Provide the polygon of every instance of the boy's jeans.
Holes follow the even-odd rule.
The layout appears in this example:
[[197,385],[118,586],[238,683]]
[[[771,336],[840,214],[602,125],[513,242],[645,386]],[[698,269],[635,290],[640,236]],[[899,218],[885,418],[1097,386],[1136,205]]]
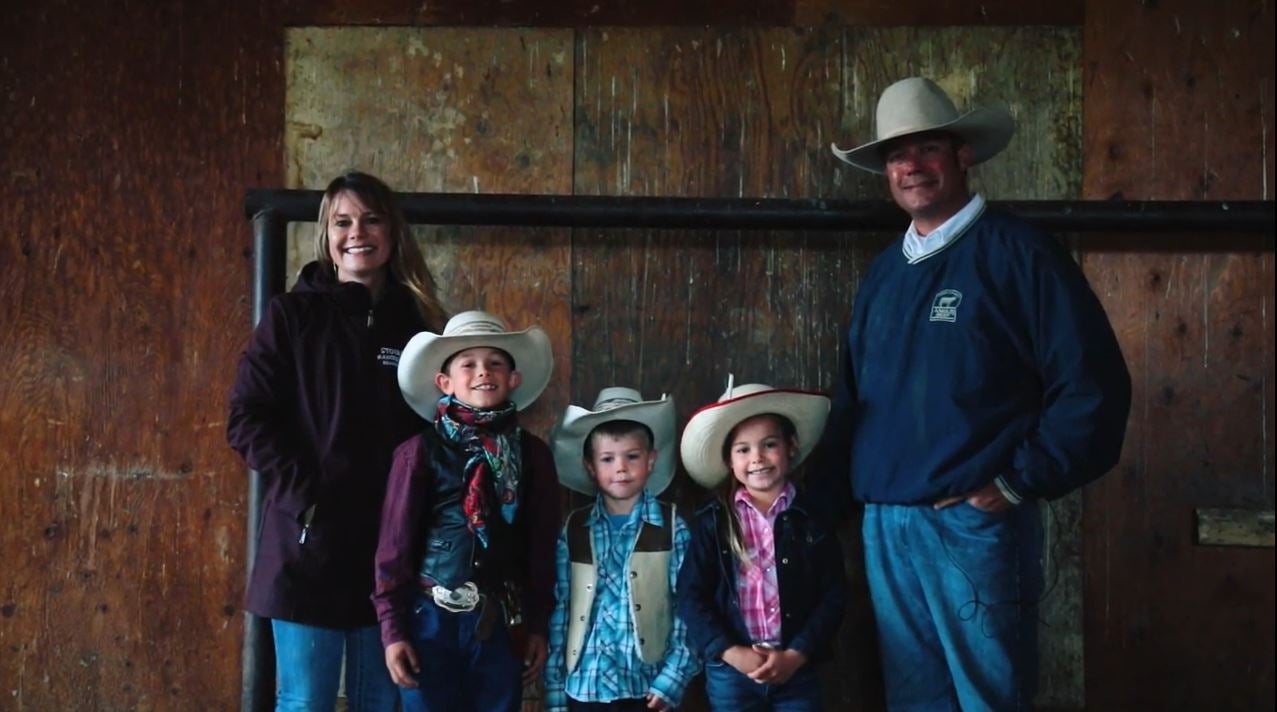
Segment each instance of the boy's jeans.
[[1042,532],[1038,504],[1030,501],[1002,513],[989,514],[962,502],[937,511],[930,506],[866,504],[863,525],[866,574],[878,629],[888,708],[894,711],[987,710],[1009,711],[1031,709],[1037,684],[1037,603],[1042,590],[1041,560]]
[[705,668],[706,695],[713,710],[727,712],[761,712],[769,710],[780,712],[818,712],[822,710],[821,693],[817,674],[811,665],[802,665],[784,685],[759,684],[721,660],[707,662]]
[[480,608],[467,612],[456,613],[440,609],[429,596],[418,598],[414,611],[412,639],[421,667],[417,689],[399,688],[404,712],[517,712],[521,707],[522,687],[521,680],[522,662],[514,653],[508,629],[503,620],[498,620],[491,628],[490,636],[481,642],[475,634],[482,614]]
[[272,619],[275,647],[277,678],[277,712],[330,712],[334,709],[338,692],[343,651],[346,657],[346,694],[350,712],[393,712],[397,701],[396,688],[388,674],[377,625],[341,630]]

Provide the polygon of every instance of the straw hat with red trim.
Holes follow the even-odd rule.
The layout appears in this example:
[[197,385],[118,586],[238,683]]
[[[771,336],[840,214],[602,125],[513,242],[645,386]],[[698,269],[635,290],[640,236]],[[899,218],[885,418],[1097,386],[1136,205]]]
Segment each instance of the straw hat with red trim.
[[748,384],[733,386],[734,378],[729,374],[727,389],[717,402],[704,406],[694,413],[684,429],[680,450],[684,466],[691,478],[704,487],[712,489],[728,477],[729,469],[722,456],[723,445],[731,430],[746,419],[765,414],[776,414],[791,420],[797,432],[799,454],[790,464],[795,468],[812,452],[821,436],[830,408],[830,400],[825,395],[809,391],[776,388],[763,384]]

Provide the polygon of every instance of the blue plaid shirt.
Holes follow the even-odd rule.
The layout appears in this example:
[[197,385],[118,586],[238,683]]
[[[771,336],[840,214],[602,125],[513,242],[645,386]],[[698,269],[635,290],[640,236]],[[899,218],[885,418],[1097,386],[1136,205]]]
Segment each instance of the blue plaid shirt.
[[[645,491],[627,521],[620,527],[613,526],[600,495],[588,517],[597,566],[597,588],[583,649],[575,669],[568,675],[565,656],[570,595],[570,563],[565,531],[560,533],[556,553],[556,606],[550,622],[549,651],[544,677],[546,709],[552,712],[567,709],[567,696],[582,702],[604,702],[645,697],[650,691],[672,706],[679,705],[686,685],[700,669],[700,662],[687,645],[686,629],[680,618],[674,614],[664,657],[658,664],[646,664],[639,657],[633,630],[632,608],[625,580],[627,560],[634,547],[642,520],[661,527],[665,523],[657,499]],[[691,536],[683,520],[675,515],[673,545],[668,571],[671,599],[675,596],[675,584]]]

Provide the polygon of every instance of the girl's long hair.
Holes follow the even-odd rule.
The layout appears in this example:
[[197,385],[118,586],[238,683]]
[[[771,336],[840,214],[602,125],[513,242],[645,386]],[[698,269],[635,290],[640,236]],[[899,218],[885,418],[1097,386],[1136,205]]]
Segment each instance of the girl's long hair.
[[388,224],[392,251],[388,266],[391,278],[402,284],[413,294],[415,303],[429,331],[441,332],[448,317],[437,295],[437,286],[411,233],[393,192],[384,182],[372,175],[355,171],[348,171],[333,179],[326,188],[320,206],[315,243],[315,258],[331,272],[336,272],[329,248],[328,220],[332,204],[338,194],[344,191],[350,191],[369,209],[383,216]]
[[[745,569],[754,566],[753,561],[749,558],[735,504],[736,493],[743,486],[731,470],[731,445],[739,428],[745,421],[741,421],[735,425],[724,440],[722,447],[722,458],[728,469],[728,476],[720,486],[716,488],[716,496],[725,511],[720,537],[726,539],[735,557]],[[746,419],[771,418],[779,427],[788,447],[796,448],[798,444],[796,427],[790,419],[782,415],[774,413],[765,413]],[[786,474],[787,482],[795,477],[795,469],[791,468]]]

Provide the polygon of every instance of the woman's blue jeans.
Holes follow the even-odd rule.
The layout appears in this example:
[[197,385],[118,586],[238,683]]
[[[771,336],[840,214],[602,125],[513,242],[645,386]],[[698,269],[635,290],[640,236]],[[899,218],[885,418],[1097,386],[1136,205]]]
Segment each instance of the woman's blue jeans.
[[387,671],[378,625],[341,630],[272,619],[272,626],[275,642],[277,681],[276,712],[331,712],[335,707],[339,686],[343,653],[346,661],[346,694],[349,712],[394,712],[398,699],[397,689]]

